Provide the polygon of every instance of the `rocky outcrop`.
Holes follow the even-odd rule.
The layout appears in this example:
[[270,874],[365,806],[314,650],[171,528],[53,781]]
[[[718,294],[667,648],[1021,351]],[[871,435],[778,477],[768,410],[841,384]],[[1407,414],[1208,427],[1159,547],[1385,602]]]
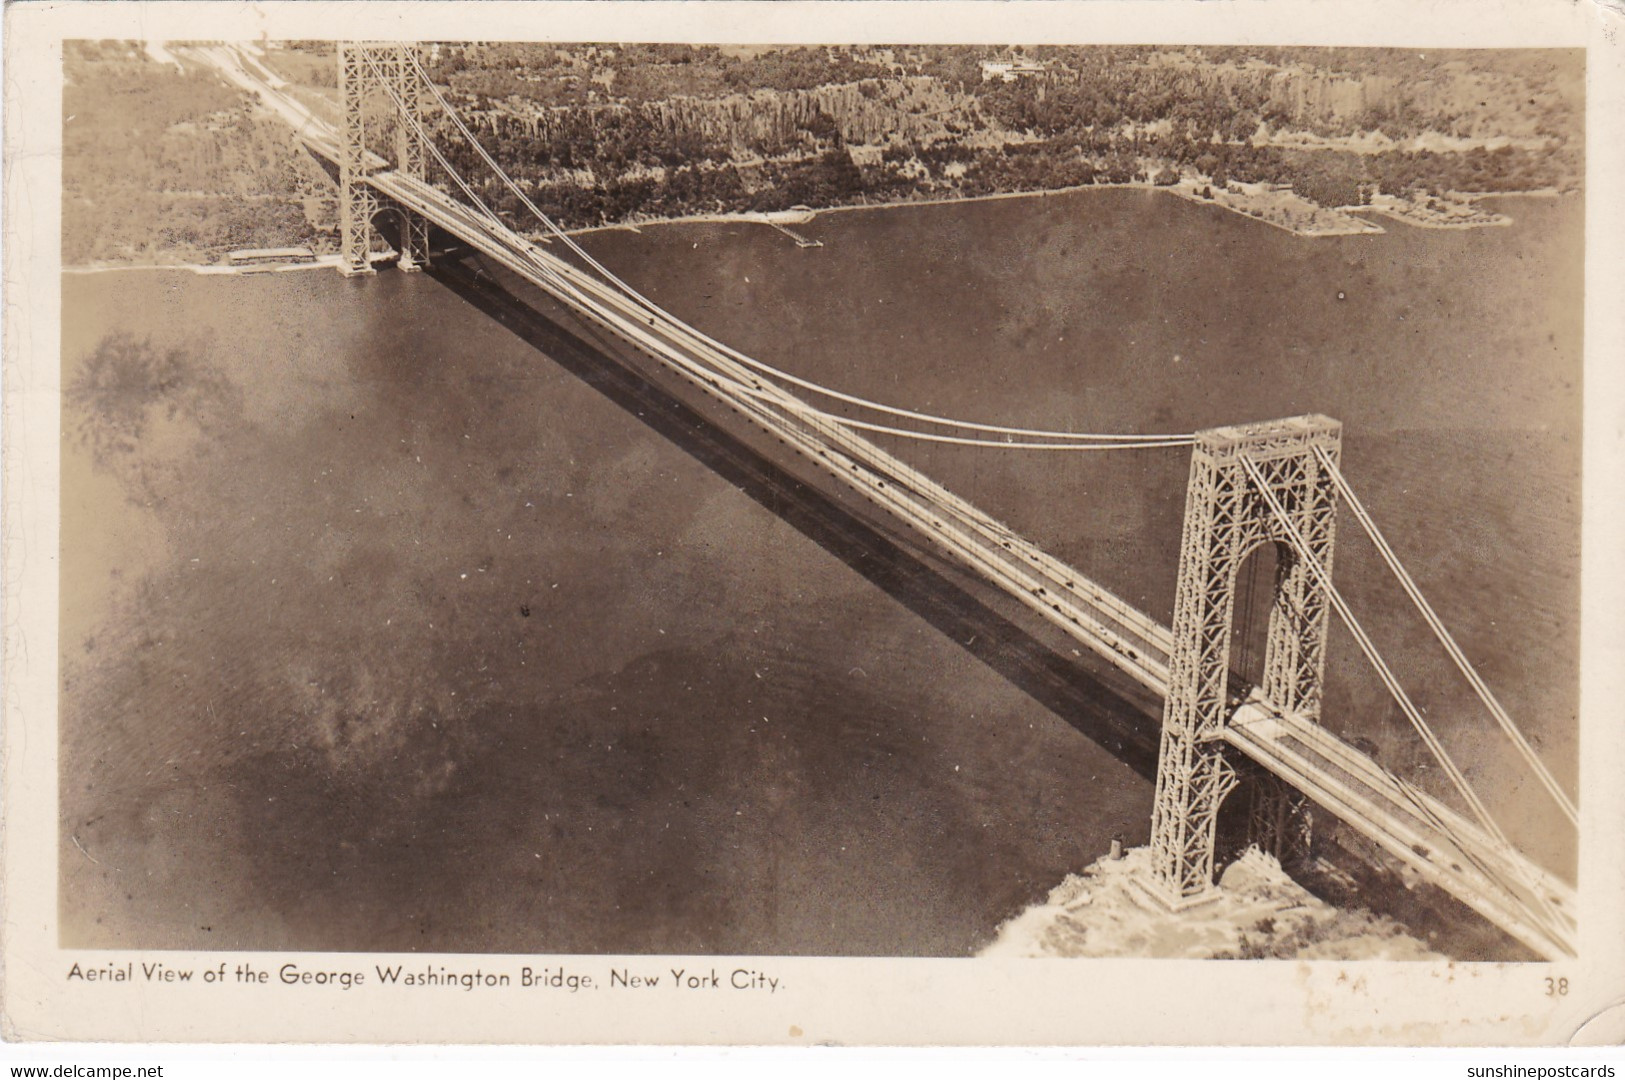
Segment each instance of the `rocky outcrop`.
[[1001,927],[996,941],[980,954],[987,957],[1129,957],[1203,959],[1259,959],[1263,958],[1416,960],[1442,958],[1394,921],[1365,911],[1334,908],[1297,885],[1273,859],[1252,849],[1225,870],[1213,900],[1178,914],[1169,912],[1140,885],[1149,874],[1149,849],[1136,848],[1120,859],[1104,858],[1058,885],[1043,904],[1035,905]]
[[779,154],[820,135],[835,136],[848,143],[874,143],[898,140],[928,146],[976,127],[977,106],[973,98],[946,89],[939,81],[921,76],[889,80],[865,80],[794,91],[761,90],[712,98],[676,97],[635,106],[617,104],[539,109],[512,102],[475,111],[472,118],[481,130],[501,137],[519,134],[538,141],[578,136],[584,128],[602,130],[630,125],[671,140],[696,139],[709,146],[729,148],[740,154]]
[[1356,76],[1298,66],[1284,68],[1270,76],[1268,86],[1270,108],[1291,118],[1292,125],[1312,130],[1336,130],[1401,119],[1408,128],[1423,124],[1445,134],[1460,137],[1527,139],[1551,133],[1557,127],[1554,110],[1560,105],[1547,90],[1515,76],[1466,70],[1458,65],[1443,65],[1435,76],[1420,78],[1370,74]]

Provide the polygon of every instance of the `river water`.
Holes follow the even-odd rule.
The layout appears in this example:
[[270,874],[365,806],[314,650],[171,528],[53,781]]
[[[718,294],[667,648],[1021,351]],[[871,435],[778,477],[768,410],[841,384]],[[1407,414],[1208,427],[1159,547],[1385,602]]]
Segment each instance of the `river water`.
[[[263,948],[964,955],[988,942],[997,924],[1120,839],[1146,839],[1152,785],[1003,663],[1026,646],[975,641],[980,623],[937,619],[885,560],[884,544],[811,526],[794,491],[753,484],[587,370],[558,365],[477,306],[452,276],[384,274],[366,281],[313,271],[237,278],[143,271],[64,277],[64,377],[71,389],[64,407],[62,799],[64,944]],[[758,357],[849,391],[916,409],[1010,424],[1096,431],[1172,431],[1320,411],[1346,423],[1345,471],[1466,651],[1572,790],[1577,754],[1581,201],[1504,199],[1512,227],[1307,239],[1158,192],[1115,191],[828,214],[799,230],[825,243],[806,250],[758,225],[688,224],[593,235],[594,253],[680,315]],[[934,447],[909,459],[1164,621],[1170,619],[1187,456],[1178,450],[1043,456]],[[1516,841],[1557,869],[1571,870],[1574,845],[1502,746],[1350,521],[1337,554],[1339,584]],[[1333,639],[1325,721],[1433,786],[1407,728],[1344,634]]]

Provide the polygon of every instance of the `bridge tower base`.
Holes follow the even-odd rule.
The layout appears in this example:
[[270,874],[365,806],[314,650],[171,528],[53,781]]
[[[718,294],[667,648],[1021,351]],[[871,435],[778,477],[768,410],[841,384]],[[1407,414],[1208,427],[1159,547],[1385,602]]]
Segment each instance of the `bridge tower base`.
[[[1174,634],[1152,822],[1150,891],[1174,911],[1205,900],[1213,890],[1218,814],[1226,796],[1237,786],[1242,773],[1223,739],[1225,726],[1234,709],[1229,664],[1237,575],[1249,553],[1264,543],[1277,544],[1278,557],[1264,662],[1263,695],[1273,706],[1315,719],[1320,711],[1330,601],[1304,559],[1313,558],[1330,573],[1335,529],[1336,491],[1315,453],[1316,446],[1338,461],[1342,425],[1321,415],[1198,431],[1192,455],[1173,628]],[[1292,811],[1297,801],[1267,778],[1260,778],[1250,819],[1253,837],[1279,852],[1305,819]],[[1260,495],[1245,462],[1252,462],[1310,549],[1299,553]]]
[[425,176],[426,143],[421,66],[415,43],[340,42],[338,47],[339,87],[343,110],[339,205],[341,244],[340,272],[347,277],[374,273],[371,252],[377,233],[375,221],[380,212],[394,213],[399,222],[399,269],[416,272],[429,264],[429,223],[419,215],[381,199],[365,179],[372,170],[390,165],[386,157],[374,149],[371,140],[376,137],[381,148],[392,149],[396,173],[420,180]]
[[1249,796],[1247,841],[1289,868],[1311,855],[1312,814],[1308,798],[1277,777],[1259,768],[1246,784]]

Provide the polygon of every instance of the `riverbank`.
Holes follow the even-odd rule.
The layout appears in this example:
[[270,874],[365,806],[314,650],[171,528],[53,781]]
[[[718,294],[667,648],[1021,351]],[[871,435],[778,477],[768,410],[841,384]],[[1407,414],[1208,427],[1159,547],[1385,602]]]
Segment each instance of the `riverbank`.
[[[61,273],[76,275],[91,275],[116,272],[137,271],[182,271],[204,276],[243,276],[323,269],[337,269],[343,260],[340,254],[324,254],[308,260],[280,263],[266,263],[244,266],[214,263],[177,262],[171,263],[122,263],[106,262],[62,267]],[[371,257],[373,263],[388,262],[396,257],[394,252],[374,252]]]
[[1407,200],[1392,196],[1374,195],[1370,206],[1322,207],[1289,190],[1266,184],[1237,184],[1216,188],[1199,178],[1185,177],[1173,185],[1160,185],[1147,181],[1078,185],[1047,189],[960,196],[939,196],[870,203],[843,204],[800,211],[712,213],[658,217],[633,217],[627,221],[567,230],[569,236],[583,236],[607,232],[637,232],[653,226],[698,224],[804,224],[828,214],[897,208],[1054,197],[1095,190],[1128,189],[1162,191],[1195,203],[1216,206],[1304,238],[1383,234],[1382,225],[1356,215],[1365,212],[1381,214],[1414,227],[1457,229],[1512,225],[1513,218],[1481,208],[1479,198],[1559,197],[1562,193],[1551,189],[1485,194],[1448,192],[1435,199]]
[[[784,226],[810,224],[826,214],[1054,197],[1095,190],[1130,189],[1161,191],[1197,204],[1216,206],[1302,238],[1356,235],[1380,235],[1387,230],[1360,214],[1381,215],[1415,228],[1456,230],[1511,226],[1513,217],[1485,209],[1479,201],[1490,198],[1558,198],[1568,193],[1550,189],[1503,193],[1445,193],[1436,199],[1415,201],[1377,194],[1369,205],[1327,209],[1287,191],[1260,184],[1234,184],[1219,190],[1197,179],[1183,178],[1172,186],[1141,182],[1080,185],[1054,189],[912,199],[881,203],[864,203],[768,212],[735,212],[640,218],[623,222],[565,230],[567,236],[582,237],[605,233],[635,233],[667,225],[736,224],[760,225],[777,229],[796,239]],[[131,270],[186,271],[202,275],[242,275],[336,268],[342,259],[338,254],[321,254],[312,261],[244,267],[196,262],[119,263],[108,261],[62,267],[62,273],[79,275]],[[550,243],[550,233],[532,232],[529,238],[540,243]],[[394,258],[393,252],[373,253],[373,262],[386,262]]]
[[1214,900],[1178,914],[1169,913],[1142,887],[1149,874],[1149,848],[1134,848],[1119,859],[1104,857],[1055,887],[1044,903],[1029,908],[1002,926],[995,941],[979,955],[992,958],[1111,957],[1210,959],[1430,960],[1443,958],[1392,920],[1365,911],[1334,908],[1293,882],[1274,859],[1252,849],[1224,870]]

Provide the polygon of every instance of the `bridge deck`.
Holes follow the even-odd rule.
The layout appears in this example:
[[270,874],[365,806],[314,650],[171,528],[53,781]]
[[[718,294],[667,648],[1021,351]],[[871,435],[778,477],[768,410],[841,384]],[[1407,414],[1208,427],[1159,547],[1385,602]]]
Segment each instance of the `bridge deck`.
[[[688,327],[658,321],[617,290],[504,229],[427,183],[394,172],[375,157],[379,169],[365,178],[379,193],[422,215],[742,414],[839,480],[896,515],[1159,696],[1166,694],[1172,631],[925,478],[883,449],[846,429],[809,419],[804,403],[757,377]],[[1256,701],[1241,705],[1226,732],[1226,741],[1415,871],[1543,955],[1556,958],[1575,953],[1574,890],[1516,852],[1504,849],[1473,824],[1315,724]],[[333,128],[260,74],[246,70],[244,57],[226,48],[198,48],[198,56],[262,99],[292,124],[312,151],[336,163],[340,144]],[[724,390],[719,371],[732,383],[753,388],[750,397]]]

